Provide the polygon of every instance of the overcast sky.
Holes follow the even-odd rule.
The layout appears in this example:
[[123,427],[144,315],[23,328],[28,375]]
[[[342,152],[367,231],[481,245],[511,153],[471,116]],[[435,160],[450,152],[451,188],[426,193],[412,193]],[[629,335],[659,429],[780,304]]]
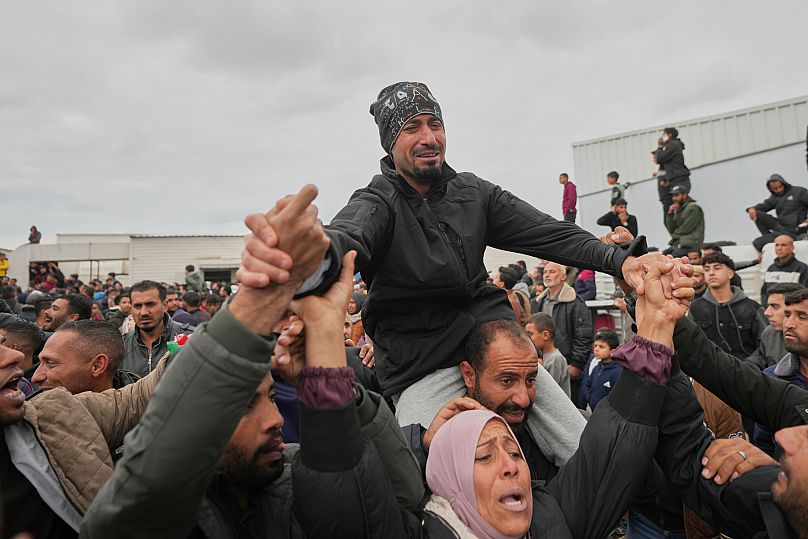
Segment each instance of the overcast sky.
[[311,181],[322,189],[318,203],[325,222],[376,172],[383,153],[368,106],[383,86],[401,80],[425,81],[442,105],[447,133],[447,161],[459,170],[471,170],[557,216],[560,206],[559,171],[572,169],[571,143],[808,94],[806,59],[808,2],[801,0],[765,3],[754,1],[604,2],[481,2],[468,0],[329,2],[107,0],[100,2],[1,2],[0,9],[0,196],[2,212],[0,247],[13,248],[27,240],[28,228],[35,223],[50,243],[58,232],[199,234],[242,233],[245,214],[270,208],[276,199]]

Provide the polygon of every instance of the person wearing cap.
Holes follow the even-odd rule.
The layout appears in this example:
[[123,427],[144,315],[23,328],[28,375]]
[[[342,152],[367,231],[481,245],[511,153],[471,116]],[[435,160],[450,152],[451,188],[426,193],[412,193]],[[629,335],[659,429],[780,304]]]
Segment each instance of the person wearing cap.
[[625,199],[621,198],[613,199],[611,210],[602,216],[597,220],[597,224],[610,227],[611,231],[620,226],[625,227],[635,238],[638,234],[638,226],[636,216],[628,214],[627,209],[627,203]]
[[[805,187],[794,186],[789,183],[779,174],[772,174],[767,180],[766,185],[771,194],[767,199],[756,205],[746,209],[750,218],[755,224],[762,235],[751,242],[758,252],[762,252],[764,245],[773,242],[778,235],[786,234],[794,238],[799,234],[808,233],[808,191]],[[775,210],[776,217],[769,214],[770,210]]]
[[[375,343],[378,376],[383,392],[395,402],[399,423],[428,425],[441,407],[454,396],[463,395],[464,387],[458,367],[463,358],[463,345],[474,324],[500,319],[515,319],[505,291],[488,282],[482,254],[489,246],[620,276],[636,284],[644,272],[640,255],[649,261],[662,255],[646,254],[642,236],[625,246],[607,245],[573,223],[557,221],[503,189],[468,172],[457,172],[445,162],[446,138],[441,107],[425,84],[414,82],[400,82],[384,88],[370,108],[379,130],[381,144],[387,155],[381,160],[381,171],[366,188],[359,189],[325,229],[332,243],[327,257],[299,292],[318,293],[336,278],[342,253],[357,249],[357,264],[369,291],[363,314],[364,327]],[[584,425],[574,406],[567,406],[545,424],[541,412],[543,404],[565,398],[551,376],[538,376],[536,409],[527,422],[551,446],[560,437],[574,442],[550,448],[563,463],[577,444],[576,434]],[[255,239],[247,242],[248,263],[262,264],[272,235],[268,216],[256,215],[249,220]],[[569,376],[580,377],[580,368]]]
[[694,249],[701,249],[704,242],[704,214],[702,208],[689,195],[689,187],[682,185],[678,185],[671,188],[672,203],[668,208],[668,212],[665,217],[665,225],[671,236],[670,246],[663,254],[671,254],[676,257],[681,256],[687,256],[688,252]]

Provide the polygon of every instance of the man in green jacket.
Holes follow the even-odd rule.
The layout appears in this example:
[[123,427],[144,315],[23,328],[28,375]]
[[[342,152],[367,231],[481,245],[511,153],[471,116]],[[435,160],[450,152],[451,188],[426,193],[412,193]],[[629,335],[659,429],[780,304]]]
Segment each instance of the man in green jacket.
[[702,249],[704,241],[704,214],[702,209],[689,195],[689,188],[684,185],[676,185],[671,190],[673,202],[669,207],[665,219],[665,225],[671,236],[670,246],[663,254],[671,254],[675,257],[686,256],[689,251]]
[[[81,526],[81,537],[361,537],[371,535],[390,538],[401,525],[401,508],[415,508],[424,494],[418,466],[384,400],[354,384],[353,370],[347,368],[341,329],[352,285],[354,251],[345,256],[340,278],[323,297],[311,296],[291,302],[297,288],[321,261],[329,244],[311,202],[316,195],[316,188],[308,185],[281,210],[268,214],[279,237],[278,247],[293,260],[288,282],[253,288],[243,285],[232,303],[199,330],[173,359],[140,423],[126,438],[123,458],[89,510]],[[275,405],[270,361],[275,343],[272,331],[290,306],[306,323],[305,360],[272,362],[293,382],[297,381],[301,409],[302,441],[300,447],[283,445],[280,431],[283,421]]]

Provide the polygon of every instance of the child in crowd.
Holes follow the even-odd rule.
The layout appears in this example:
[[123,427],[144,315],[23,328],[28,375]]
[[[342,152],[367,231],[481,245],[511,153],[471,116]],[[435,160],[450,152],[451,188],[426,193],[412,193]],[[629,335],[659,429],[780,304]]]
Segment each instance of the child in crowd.
[[612,353],[620,344],[617,334],[608,330],[599,330],[595,337],[593,349],[594,356],[585,370],[581,384],[580,395],[580,403],[593,411],[600,400],[607,396],[616,383],[623,368],[612,360]]
[[618,199],[625,199],[625,191],[629,185],[628,183],[622,184],[618,182],[619,178],[619,173],[616,171],[612,171],[607,174],[607,182],[612,188],[610,198],[610,206],[613,207]]

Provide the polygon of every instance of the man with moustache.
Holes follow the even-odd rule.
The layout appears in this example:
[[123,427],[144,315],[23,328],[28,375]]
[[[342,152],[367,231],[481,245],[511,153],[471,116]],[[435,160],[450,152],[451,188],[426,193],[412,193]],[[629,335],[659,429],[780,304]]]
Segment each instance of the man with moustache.
[[195,330],[193,326],[176,322],[168,314],[166,304],[166,288],[154,281],[145,280],[137,283],[130,288],[131,312],[136,326],[123,337],[125,354],[121,368],[142,377],[151,372],[159,360],[167,352],[167,343],[175,339],[178,334],[190,334]]
[[745,360],[762,370],[772,366],[779,362],[787,353],[783,336],[783,329],[785,302],[785,295],[804,288],[803,286],[796,283],[776,283],[769,288],[769,302],[764,311],[764,315],[770,324],[762,331],[756,350]]
[[[424,470],[431,441],[438,429],[449,419],[463,410],[487,408],[504,418],[515,434],[524,454],[530,470],[532,479],[549,481],[558,471],[551,455],[545,455],[533,436],[525,426],[527,414],[536,398],[536,378],[539,372],[537,349],[523,328],[512,320],[498,320],[480,324],[470,333],[465,350],[465,360],[461,363],[460,368],[466,390],[466,396],[453,399],[440,410],[427,429],[418,424],[408,425],[402,429],[412,450]],[[574,439],[566,443],[577,443]]]
[[[785,294],[782,325],[783,337],[787,353],[777,364],[767,367],[764,371],[767,375],[784,380],[803,389],[808,389],[808,289],[800,288],[799,290]],[[775,441],[771,432],[757,423],[754,430],[754,443],[772,456],[775,452]],[[776,295],[772,293],[770,297],[774,300]]]

